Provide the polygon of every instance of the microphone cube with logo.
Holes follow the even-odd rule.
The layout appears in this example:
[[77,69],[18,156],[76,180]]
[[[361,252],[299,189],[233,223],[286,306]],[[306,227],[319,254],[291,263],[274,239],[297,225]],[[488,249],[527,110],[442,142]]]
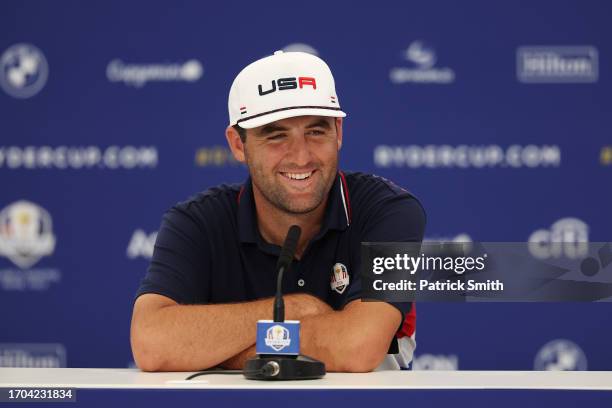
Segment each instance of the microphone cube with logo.
[[324,363],[300,354],[300,321],[287,321],[259,320],[257,324],[256,357],[248,360],[245,365],[244,374],[247,379],[262,380],[301,380],[322,378],[326,372]]

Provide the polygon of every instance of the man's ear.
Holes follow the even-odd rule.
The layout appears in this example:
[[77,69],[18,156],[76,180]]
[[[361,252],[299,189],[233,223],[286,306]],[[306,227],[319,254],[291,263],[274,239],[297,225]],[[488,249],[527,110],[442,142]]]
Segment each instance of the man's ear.
[[335,122],[337,135],[338,147],[338,151],[341,149],[343,136],[343,131],[342,127],[343,123],[343,118],[335,118]]
[[231,151],[235,159],[241,163],[245,163],[245,158],[244,145],[237,131],[232,126],[228,126],[225,133],[228,144]]

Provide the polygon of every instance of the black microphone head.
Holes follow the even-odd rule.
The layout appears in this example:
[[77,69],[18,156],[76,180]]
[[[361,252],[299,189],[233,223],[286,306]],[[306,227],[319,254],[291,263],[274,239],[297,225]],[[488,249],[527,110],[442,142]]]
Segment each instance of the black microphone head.
[[287,267],[292,261],[296,251],[298,242],[301,234],[301,228],[296,225],[292,225],[289,229],[282,248],[279,257],[277,264],[277,270],[282,266]]

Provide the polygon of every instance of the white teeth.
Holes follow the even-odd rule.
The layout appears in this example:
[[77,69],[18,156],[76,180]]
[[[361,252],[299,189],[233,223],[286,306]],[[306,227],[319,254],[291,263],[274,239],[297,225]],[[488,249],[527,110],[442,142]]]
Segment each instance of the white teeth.
[[307,178],[311,176],[312,172],[313,171],[306,173],[282,173],[289,178],[298,180],[302,180]]

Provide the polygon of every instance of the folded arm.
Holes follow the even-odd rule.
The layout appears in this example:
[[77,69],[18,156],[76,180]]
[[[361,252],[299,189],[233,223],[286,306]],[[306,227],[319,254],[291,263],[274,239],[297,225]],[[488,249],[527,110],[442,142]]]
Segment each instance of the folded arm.
[[307,317],[302,320],[301,329],[301,347],[302,353],[325,362],[327,371],[352,372],[366,372],[374,370],[383,360],[388,352],[389,346],[401,322],[402,314],[398,309],[388,303],[380,302],[363,302],[359,299],[351,302],[342,310],[316,316]]
[[[389,304],[382,302],[362,302],[358,300],[353,300],[342,311],[334,311],[330,309],[326,312],[302,318],[300,336],[301,353],[325,362],[327,371],[346,372],[366,372],[374,370],[382,361],[388,352],[389,346],[401,322],[401,314],[399,310]],[[242,369],[246,360],[255,355],[255,346],[251,345],[240,353],[230,358],[221,364],[224,368],[233,369]]]
[[[253,345],[256,339],[256,321],[272,318],[272,298],[240,303],[205,305],[181,305],[166,296],[154,294],[145,294],[137,298],[134,308],[131,327],[131,345],[136,364],[144,371],[195,371],[213,367],[239,354]],[[312,296],[305,294],[293,294],[285,297],[287,319],[302,319],[329,311],[329,306]]]

